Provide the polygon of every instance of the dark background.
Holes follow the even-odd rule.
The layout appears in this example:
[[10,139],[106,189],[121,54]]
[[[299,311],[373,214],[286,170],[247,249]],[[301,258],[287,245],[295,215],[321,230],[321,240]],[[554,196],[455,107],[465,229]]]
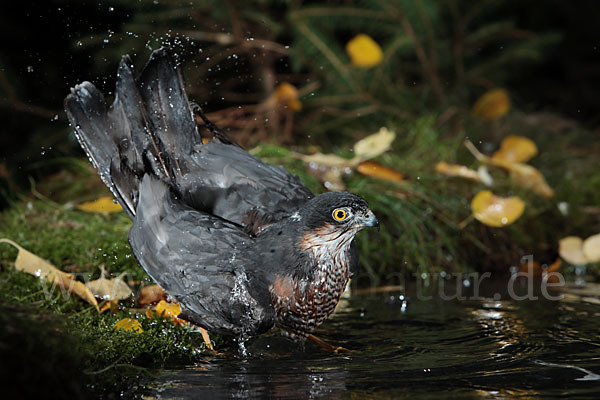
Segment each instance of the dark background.
[[[141,9],[148,11],[149,2],[48,0],[43,2],[5,1],[0,7],[0,112],[0,180],[9,180],[18,186],[26,182],[28,176],[39,177],[53,170],[52,158],[82,155],[70,132],[61,104],[70,87],[83,80],[90,80],[109,92],[112,87],[117,64],[122,53],[131,53],[137,65],[141,65],[151,51],[147,48],[128,48],[127,35],[117,47],[113,42],[103,44],[102,38],[110,37],[110,32],[123,33],[125,24],[130,23]],[[509,17],[518,29],[528,32],[555,32],[561,39],[548,49],[543,61],[513,66],[502,84],[509,89],[518,107],[530,111],[550,111],[576,120],[594,130],[600,120],[598,96],[600,88],[600,7],[595,0],[565,1],[506,1],[495,1],[494,12],[479,16],[485,24]],[[244,2],[246,7],[256,7],[256,13],[267,12],[270,18],[285,18],[286,2]],[[219,20],[203,19],[201,13],[194,26],[216,32],[228,32],[234,28]],[[209,111],[225,106],[218,91],[207,88],[205,102]],[[285,30],[272,34],[273,38],[283,44],[293,44],[293,36]],[[246,34],[260,36],[266,30],[258,24]],[[255,84],[251,76],[236,88],[241,91]],[[284,74],[291,70],[286,60],[278,64],[278,72]],[[243,77],[252,66],[243,65],[236,70]],[[159,14],[173,2],[162,2]],[[98,42],[89,46],[90,37]],[[329,5],[345,4],[342,0]],[[475,94],[469,94],[466,98],[471,100]],[[321,2],[306,2],[310,5]],[[80,40],[89,40],[81,45]]]

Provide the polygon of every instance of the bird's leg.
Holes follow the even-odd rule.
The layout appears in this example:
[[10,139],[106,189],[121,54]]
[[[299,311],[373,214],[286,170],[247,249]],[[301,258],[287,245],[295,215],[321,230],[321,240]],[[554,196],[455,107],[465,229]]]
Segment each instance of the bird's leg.
[[208,331],[201,327],[199,327],[201,332],[202,336],[207,348],[212,351],[215,351],[211,341],[210,338]]
[[326,351],[336,354],[340,352],[348,352],[346,353],[353,352],[353,351],[340,346],[334,346],[322,340],[311,334],[307,335],[307,339],[315,343],[321,347]]

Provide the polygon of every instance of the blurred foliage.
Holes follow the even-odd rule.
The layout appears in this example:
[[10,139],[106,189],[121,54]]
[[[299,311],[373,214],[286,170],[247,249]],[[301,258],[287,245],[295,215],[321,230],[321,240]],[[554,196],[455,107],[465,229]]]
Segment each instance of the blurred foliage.
[[[60,30],[66,58],[59,67],[26,61],[27,80],[38,76],[38,68],[52,78],[64,74],[62,85],[71,85],[87,78],[111,96],[117,64],[123,54],[131,54],[139,70],[153,49],[169,45],[183,66],[189,97],[206,108],[211,119],[245,147],[272,142],[274,150],[285,156],[273,160],[292,168],[315,190],[322,190],[318,180],[308,174],[301,162],[288,160],[283,145],[299,146],[307,152],[323,149],[349,158],[349,144],[384,126],[399,132],[393,152],[379,157],[380,163],[407,175],[407,182],[398,188],[363,176],[350,177],[347,187],[365,196],[389,221],[390,230],[377,243],[377,250],[364,257],[364,264],[378,280],[384,271],[395,270],[401,260],[410,272],[417,268],[459,270],[479,259],[472,249],[493,253],[480,232],[458,231],[457,227],[470,213],[468,203],[477,188],[437,176],[432,168],[439,160],[472,165],[473,160],[460,145],[465,138],[497,146],[503,136],[515,132],[534,138],[543,152],[534,162],[557,190],[557,200],[592,205],[598,198],[586,187],[576,194],[561,187],[562,173],[577,174],[567,156],[584,148],[574,141],[572,153],[556,151],[555,141],[569,142],[568,137],[578,137],[577,124],[564,119],[560,137],[549,128],[509,116],[500,121],[482,121],[469,114],[472,102],[488,89],[510,84],[516,75],[533,76],[532,72],[551,59],[569,34],[561,24],[545,24],[524,17],[533,5],[510,1],[427,0],[296,2],[271,0],[241,1],[126,0],[101,1],[91,6],[68,0],[53,0],[45,10],[54,30]],[[76,178],[86,167],[66,156],[78,147],[63,120],[63,113],[22,106],[26,80],[11,79],[19,75],[13,63],[4,60],[0,90],[5,97],[4,104],[46,118],[56,114],[31,144],[23,144],[23,137],[15,137],[18,149],[7,161],[0,162],[0,191],[13,199],[27,175],[50,189],[43,195],[67,206],[83,188],[98,193],[97,180]],[[354,67],[345,49],[348,41],[360,34],[369,36],[381,49],[383,56],[369,67]],[[499,237],[509,230],[524,241],[513,241],[512,246],[538,247],[544,242],[549,250],[556,241],[548,241],[521,233],[517,225],[494,235]],[[21,205],[8,212],[22,219],[16,224],[39,229],[29,211]],[[496,263],[505,267],[516,258],[508,252],[486,258],[488,269]],[[127,222],[116,215],[118,231],[106,235],[124,235]],[[509,180],[500,178],[506,194],[518,189]],[[283,86],[294,96],[287,104],[279,99]],[[80,248],[78,262],[86,262],[93,250]],[[54,110],[67,91],[67,86],[53,101]],[[555,204],[549,201],[542,208],[556,214]],[[14,239],[28,247],[26,233]],[[80,228],[79,239],[96,230]],[[596,177],[591,174],[588,187],[595,187]],[[584,142],[592,140],[593,134],[586,130]],[[548,118],[542,114],[530,114],[531,118]],[[8,26],[18,31],[19,27],[7,20]],[[55,251],[58,260],[68,255]],[[533,125],[530,135],[522,130]],[[590,159],[582,161],[590,169]]]

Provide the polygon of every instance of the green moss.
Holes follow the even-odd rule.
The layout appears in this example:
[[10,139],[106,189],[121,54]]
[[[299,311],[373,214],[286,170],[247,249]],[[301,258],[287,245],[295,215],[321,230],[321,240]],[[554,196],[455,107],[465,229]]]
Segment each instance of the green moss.
[[[72,388],[64,388],[65,393],[77,398],[88,392],[103,393],[129,392],[140,379],[145,379],[148,367],[194,362],[204,350],[201,334],[186,326],[176,326],[166,318],[148,318],[142,313],[135,315],[130,311],[134,300],[122,302],[122,310],[100,314],[90,305],[44,280],[15,270],[13,266],[17,251],[10,245],[0,243],[0,304],[2,308],[3,326],[15,326],[16,334],[5,337],[10,354],[4,354],[1,346],[2,359],[20,352],[24,360],[29,360],[28,368],[33,369],[35,356],[29,353],[32,348],[44,354],[46,347],[52,347],[51,354],[57,355],[43,361],[39,371],[41,380],[50,379],[43,371],[51,371],[55,363],[67,373],[78,371],[71,380],[80,382]],[[63,270],[74,273],[77,279],[94,279],[100,276],[99,266],[103,264],[112,276],[126,271],[128,281],[151,281],[132,256],[127,240],[130,221],[123,212],[108,215],[92,214],[74,210],[69,204],[63,206],[49,199],[28,199],[15,205],[0,216],[0,237],[9,238]],[[141,334],[114,330],[114,324],[124,317],[134,317],[140,321],[144,330]],[[26,323],[27,319],[37,320],[49,319],[56,322],[51,324]],[[14,349],[20,342],[15,337],[24,338],[23,349]],[[15,312],[15,308],[25,308],[27,317]],[[218,343],[223,344],[217,336],[212,336]]]
[[[0,273],[0,321],[2,327],[10,330],[10,335],[0,329],[0,342],[7,346],[0,346],[0,355],[3,360],[19,357],[27,366],[30,375],[36,374],[41,381],[51,380],[51,372],[55,366],[66,374],[76,371],[70,379],[77,383],[74,389],[83,393],[91,391],[99,394],[133,390],[136,382],[143,382],[150,368],[193,363],[205,350],[201,334],[188,326],[176,326],[167,318],[150,318],[141,312],[136,314],[125,308],[113,313],[107,312],[100,314],[91,306],[77,298],[34,277],[5,266]],[[115,323],[125,317],[135,318],[142,324],[142,333],[114,329]],[[39,356],[38,352],[50,354],[39,362],[34,360]],[[224,342],[217,336],[212,336],[220,347]],[[53,321],[49,325],[40,321]]]

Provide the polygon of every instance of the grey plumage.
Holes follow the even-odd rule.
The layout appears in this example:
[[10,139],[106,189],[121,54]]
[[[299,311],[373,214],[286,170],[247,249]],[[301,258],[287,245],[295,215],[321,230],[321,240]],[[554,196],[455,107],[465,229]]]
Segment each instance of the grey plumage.
[[[309,279],[315,260],[298,246],[306,227],[305,222],[290,215],[301,215],[326,198],[315,197],[298,179],[283,168],[266,164],[234,144],[214,126],[209,126],[215,137],[204,145],[195,124],[193,108],[188,101],[178,67],[164,48],[154,52],[140,76],[135,78],[131,60],[125,55],[119,66],[114,102],[108,109],[104,97],[93,84],[86,82],[76,86],[65,100],[65,109],[79,141],[100,176],[133,221],[129,239],[134,255],[150,276],[183,306],[185,318],[212,331],[227,334],[254,335],[265,331],[277,323],[278,316],[273,304],[273,284],[279,276],[292,276]],[[358,253],[352,243],[346,257],[351,271],[358,267]]]

